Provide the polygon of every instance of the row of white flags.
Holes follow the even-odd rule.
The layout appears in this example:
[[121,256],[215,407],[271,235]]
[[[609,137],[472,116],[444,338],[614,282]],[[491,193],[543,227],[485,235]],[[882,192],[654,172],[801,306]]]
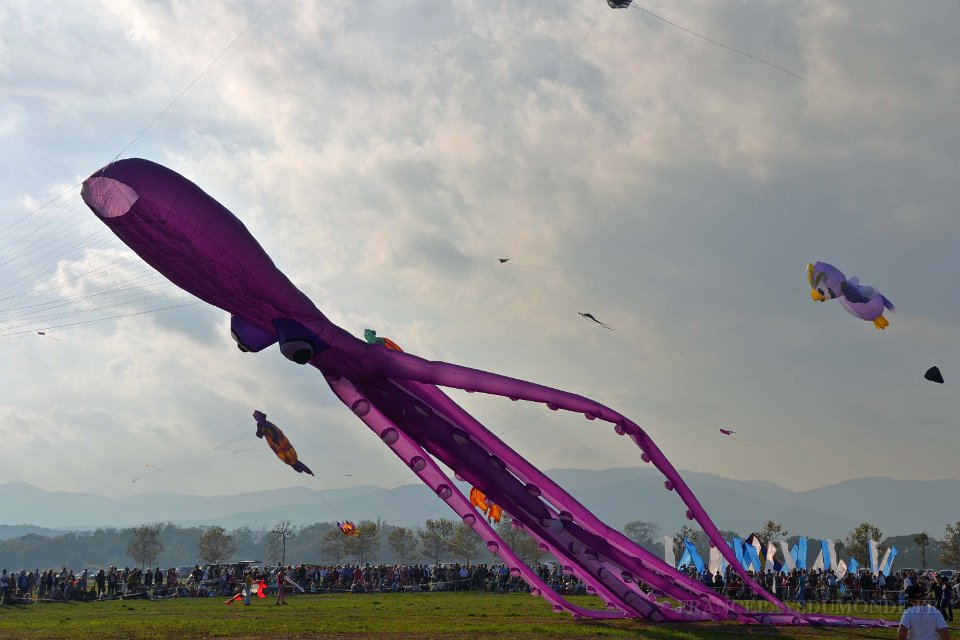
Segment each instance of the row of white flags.
[[[768,541],[766,554],[761,554],[762,546],[756,536],[751,535],[745,543],[738,538],[734,538],[730,545],[744,569],[752,569],[757,572],[763,572],[765,567],[773,569],[776,565],[778,547],[784,559],[781,570],[785,569],[789,572],[799,568],[806,569],[807,545],[807,538],[801,536],[793,548],[788,548],[787,540]],[[855,573],[858,568],[857,561],[852,556],[848,564],[838,557],[833,539],[821,540],[821,550],[807,571],[826,570],[833,569],[836,576],[841,580],[848,572]],[[664,561],[671,566],[696,566],[701,573],[704,569],[702,560],[690,541],[684,540],[684,547],[679,562],[674,553],[675,539],[670,536],[664,536]],[[888,548],[880,560],[877,542],[870,539],[868,546],[870,569],[874,578],[880,574],[888,575],[897,552],[895,547]],[[717,548],[711,546],[707,566],[710,572],[724,571],[727,563]]]

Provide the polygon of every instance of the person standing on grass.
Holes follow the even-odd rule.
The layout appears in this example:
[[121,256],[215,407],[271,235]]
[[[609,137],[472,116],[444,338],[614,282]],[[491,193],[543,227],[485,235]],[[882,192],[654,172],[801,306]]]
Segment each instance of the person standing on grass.
[[906,590],[905,594],[910,606],[903,614],[898,629],[897,640],[949,640],[950,636],[949,630],[942,614],[936,608],[925,602],[926,592],[920,585],[911,585]]
[[939,581],[938,588],[934,591],[937,595],[936,600],[936,606],[943,616],[946,621],[953,622],[953,591],[946,576],[941,576]]
[[276,575],[277,585],[277,598],[276,605],[286,604],[284,583],[286,576],[286,569],[282,566],[280,566],[277,571]]
[[253,575],[251,570],[247,569],[245,573],[243,594],[244,600],[244,605],[249,606],[251,603],[251,599],[253,583]]
[[10,582],[7,574],[7,570],[4,568],[0,574],[0,605],[5,604],[8,598],[9,593],[10,589]]

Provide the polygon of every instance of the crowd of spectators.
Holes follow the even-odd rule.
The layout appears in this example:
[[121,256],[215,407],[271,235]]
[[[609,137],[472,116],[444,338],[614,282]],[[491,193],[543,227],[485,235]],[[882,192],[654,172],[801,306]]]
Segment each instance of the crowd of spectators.
[[[892,572],[887,576],[880,574],[875,576],[868,570],[845,573],[841,578],[832,570],[819,569],[810,571],[804,569],[775,572],[770,568],[766,572],[756,573],[751,569],[747,574],[762,586],[766,591],[782,601],[796,601],[802,608],[811,601],[840,603],[905,604],[905,589],[911,585],[918,585],[924,589],[947,619],[952,620],[952,608],[960,605],[960,574],[952,573],[939,575],[933,572],[919,572],[912,570]],[[731,599],[746,600],[760,597],[728,566],[722,575],[719,571],[712,573],[706,569],[701,573],[694,567],[680,567],[692,578],[698,580],[718,593]]]
[[[263,580],[269,585],[268,592],[276,592],[279,567],[261,567],[246,563],[165,570],[111,567],[94,572],[74,572],[62,566],[60,570],[0,572],[0,604],[42,601],[83,601],[119,598],[148,598],[229,596],[240,592],[248,575],[255,581]],[[526,592],[530,589],[521,578],[502,564],[372,565],[367,563],[362,566],[356,564],[322,565],[301,564],[282,568],[296,587],[290,590],[316,594],[444,591]],[[946,619],[951,620],[953,607],[960,606],[960,573],[952,579],[929,572],[900,571],[874,577],[869,571],[849,572],[841,578],[832,570],[799,570],[775,572],[769,570],[761,574],[748,573],[768,592],[783,601],[796,601],[802,608],[809,602],[860,602],[882,604],[904,603],[903,593],[910,585],[919,585],[929,594]],[[729,566],[724,573],[681,567],[689,575],[725,597],[738,600],[754,599],[758,597]],[[538,576],[560,595],[577,595],[587,593],[584,583],[554,563],[540,563],[537,567]]]
[[15,572],[0,571],[0,603],[30,603],[34,601],[86,601],[113,598],[140,598],[196,595],[183,582],[175,569],[162,570],[158,567],[154,570],[147,570],[111,567],[105,570],[75,572],[62,566],[59,571],[53,569]]
[[[76,572],[63,567],[58,570],[0,572],[0,604],[29,603],[36,601],[85,601],[121,598],[207,597],[232,595],[240,591],[248,574],[256,581],[264,580],[269,585],[268,592],[276,592],[278,567],[262,567],[241,563],[237,564],[195,566],[189,571],[150,569],[112,567],[94,572],[87,570]],[[374,565],[367,563],[362,566],[354,564],[328,565],[303,564],[285,567],[285,573],[297,586],[292,590],[306,593],[375,593],[413,591],[486,591],[502,593],[528,591],[526,583],[502,564]],[[568,595],[586,593],[582,581],[564,573],[556,566],[540,564],[537,571],[557,592]]]

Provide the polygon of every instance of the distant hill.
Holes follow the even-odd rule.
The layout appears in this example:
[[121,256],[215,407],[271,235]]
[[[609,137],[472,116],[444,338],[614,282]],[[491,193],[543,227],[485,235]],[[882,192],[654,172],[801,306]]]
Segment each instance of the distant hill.
[[8,525],[0,524],[0,541],[12,539],[27,535],[32,534],[50,537],[61,535],[68,531],[62,530],[58,530],[28,525]]
[[[246,524],[257,530],[285,519],[299,525],[340,520],[381,520],[395,525],[416,526],[428,518],[453,517],[452,513],[426,486],[411,484],[389,489],[362,485],[339,490],[315,490],[297,487],[210,497],[168,493],[150,493],[116,500],[88,493],[48,492],[24,483],[0,484],[0,539],[37,531],[37,527],[61,530],[87,530],[100,527],[121,527],[168,521],[181,526],[220,525],[230,529]],[[790,532],[817,537],[842,537],[862,521],[874,523],[888,536],[923,531],[940,538],[946,523],[956,521],[960,512],[960,480],[909,481],[880,478],[859,478],[809,491],[796,492],[765,481],[739,481],[704,473],[682,472],[685,479],[720,529],[747,533],[772,520],[782,523]],[[617,528],[634,519],[655,523],[668,533],[685,524],[684,507],[674,492],[665,491],[662,476],[650,467],[600,470],[556,469],[546,473],[606,522]],[[10,525],[25,525],[15,535]]]

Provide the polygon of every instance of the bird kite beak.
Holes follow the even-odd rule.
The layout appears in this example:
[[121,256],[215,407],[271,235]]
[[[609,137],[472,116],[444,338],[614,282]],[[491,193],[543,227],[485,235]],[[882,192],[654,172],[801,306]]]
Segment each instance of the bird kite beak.
[[821,302],[825,301],[826,298],[815,289],[811,289],[811,296],[814,301]]

